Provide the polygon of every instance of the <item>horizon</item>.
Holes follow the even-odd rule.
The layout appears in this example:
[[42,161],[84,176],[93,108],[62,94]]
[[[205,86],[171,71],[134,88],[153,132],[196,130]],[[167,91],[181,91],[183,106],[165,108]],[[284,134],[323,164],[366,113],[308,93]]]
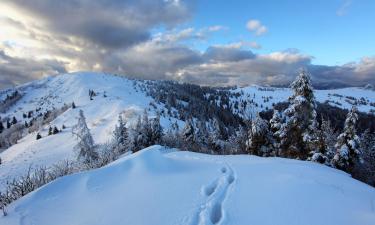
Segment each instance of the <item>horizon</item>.
[[255,85],[286,86],[295,78],[298,68],[304,67],[310,72],[314,83],[320,86],[332,87],[363,86],[368,83],[375,84],[375,47],[370,42],[375,39],[375,30],[371,29],[374,19],[375,2],[369,0],[363,1],[342,0],[328,1],[309,1],[303,2],[292,0],[281,3],[269,1],[236,1],[232,4],[208,1],[185,1],[171,0],[128,2],[112,0],[98,1],[88,1],[82,0],[58,2],[43,0],[5,0],[0,3],[0,8],[3,14],[0,18],[3,33],[0,38],[0,89],[18,85],[50,75],[80,71],[90,71],[125,75],[132,78],[154,80],[173,80],[207,86],[242,86]]

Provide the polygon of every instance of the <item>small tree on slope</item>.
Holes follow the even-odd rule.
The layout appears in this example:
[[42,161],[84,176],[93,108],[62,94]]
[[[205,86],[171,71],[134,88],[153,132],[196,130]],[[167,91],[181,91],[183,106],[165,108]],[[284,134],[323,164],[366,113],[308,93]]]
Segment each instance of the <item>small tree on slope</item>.
[[86,163],[90,163],[98,158],[98,154],[95,150],[94,142],[91,134],[89,129],[88,129],[85,117],[82,110],[80,110],[79,113],[78,122],[72,129],[72,134],[76,136],[78,140],[78,144],[74,147],[78,150],[78,159],[81,160]]
[[290,106],[284,111],[286,117],[286,121],[282,126],[279,133],[281,151],[281,155],[295,158],[306,159],[309,153],[317,151],[317,137],[316,106],[314,94],[309,75],[305,70],[301,70],[296,80],[291,85],[292,90],[294,91],[293,95],[289,99]]
[[359,138],[356,133],[356,125],[358,120],[357,107],[352,107],[347,116],[344,127],[343,131],[338,137],[337,142],[335,146],[336,150],[336,153],[332,161],[332,163],[335,167],[345,171],[350,172],[356,162],[360,160],[360,156],[359,143],[360,143]]

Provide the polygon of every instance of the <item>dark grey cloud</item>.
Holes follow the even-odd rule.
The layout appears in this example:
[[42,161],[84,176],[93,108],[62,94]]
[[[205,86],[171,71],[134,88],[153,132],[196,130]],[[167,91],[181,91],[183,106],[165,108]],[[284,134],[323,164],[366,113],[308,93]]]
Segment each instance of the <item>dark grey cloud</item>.
[[91,43],[100,47],[111,48],[127,47],[144,41],[150,38],[150,29],[158,25],[173,26],[182,22],[190,17],[190,5],[182,1],[150,0],[100,0],[96,1],[88,0],[66,0],[62,1],[40,0],[4,0],[8,3],[14,5],[22,11],[35,17],[36,20],[42,20],[49,32],[81,38],[84,41],[90,41]]
[[29,59],[25,59],[14,57],[9,56],[2,50],[0,50],[0,89],[6,88],[12,86],[21,84],[32,80],[37,79],[44,75],[50,75],[62,73],[66,73],[65,67],[62,63],[55,60],[40,60],[38,61]]
[[205,52],[203,55],[204,58],[210,61],[210,60],[215,61],[238,61],[246,59],[251,59],[255,57],[255,53],[254,55],[250,50],[244,50],[235,48],[227,47],[219,47],[215,46],[213,47],[209,47]]

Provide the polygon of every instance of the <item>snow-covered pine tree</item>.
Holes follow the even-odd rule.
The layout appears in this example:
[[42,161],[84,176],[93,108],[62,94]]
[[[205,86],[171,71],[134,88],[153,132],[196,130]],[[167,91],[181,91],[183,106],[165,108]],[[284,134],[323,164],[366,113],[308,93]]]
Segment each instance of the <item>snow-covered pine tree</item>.
[[210,149],[210,150],[215,152],[216,153],[222,153],[222,151],[224,148],[224,143],[222,140],[222,134],[220,125],[219,121],[216,117],[212,120],[210,120],[209,133],[208,135],[207,133],[208,139],[208,146]]
[[163,137],[163,143],[167,146],[177,148],[181,148],[181,143],[179,129],[178,123],[176,121],[172,123],[171,124],[171,125],[169,129],[168,129]]
[[195,145],[196,141],[195,132],[195,127],[192,119],[190,117],[185,123],[185,125],[181,133],[181,135],[183,142],[187,143],[185,144]]
[[335,154],[335,146],[337,138],[336,132],[332,126],[331,121],[329,120],[322,119],[321,127],[319,133],[319,138],[320,152],[324,153],[326,158],[326,163],[330,164],[330,163],[333,158]]
[[245,154],[247,151],[247,146],[246,144],[248,140],[248,133],[246,127],[242,126],[238,126],[240,127],[229,137],[229,145],[227,145],[228,148],[227,153],[230,154]]
[[210,137],[206,122],[207,121],[199,120],[197,123],[195,133],[196,141],[200,146],[206,150],[208,150],[209,146],[209,141]]
[[274,142],[273,146],[275,150],[275,154],[277,155],[279,154],[280,144],[280,131],[282,127],[283,122],[283,118],[281,113],[277,110],[275,110],[274,109],[272,118],[270,120],[270,131],[271,131],[273,136]]
[[285,122],[282,126],[279,133],[280,140],[281,154],[283,156],[294,158],[306,159],[309,154],[313,154],[318,151],[317,146],[317,135],[316,106],[314,94],[309,74],[305,70],[301,70],[295,81],[291,85],[294,94],[289,99],[289,107],[284,112],[285,117],[286,115]]
[[89,163],[97,159],[98,158],[98,154],[95,149],[94,141],[91,134],[86,122],[86,119],[82,110],[80,110],[77,124],[72,127],[72,134],[78,139],[78,143],[75,147],[78,151],[78,159],[83,161],[85,163]]
[[133,151],[137,151],[152,145],[152,131],[151,124],[149,120],[147,111],[145,108],[143,115],[138,117],[138,119],[136,124],[132,131],[132,136],[131,138],[133,147]]
[[364,161],[361,163],[356,163],[353,170],[352,174],[354,178],[358,179],[370,185],[375,186],[375,133],[370,131],[368,128],[361,136],[360,139],[361,159]]
[[336,151],[335,149],[335,145],[337,136],[335,133],[330,121],[323,118],[320,127],[317,132],[317,151],[313,152],[312,153],[308,159],[308,160],[325,164],[331,166],[331,160],[332,160],[334,156]]
[[273,150],[273,140],[272,135],[269,129],[269,126],[266,120],[262,119],[259,114],[257,114],[254,120],[251,121],[251,126],[249,130],[248,136],[249,138],[247,142],[247,150],[250,154],[254,155],[263,156],[267,156],[274,155]]
[[11,124],[9,119],[7,119],[6,124],[7,129],[9,129],[10,128],[12,124]]
[[332,165],[340,169],[345,171],[350,172],[356,162],[360,160],[360,151],[359,146],[360,142],[359,138],[356,133],[356,126],[358,119],[357,109],[354,105],[347,115],[344,126],[343,132],[338,136],[336,145],[335,146],[336,150],[336,154],[332,160]]
[[151,144],[160,144],[163,134],[163,128],[160,123],[160,115],[158,112],[156,116],[151,122]]
[[52,135],[53,133],[53,129],[50,125],[48,132],[48,135]]
[[118,119],[118,124],[117,124],[113,133],[113,142],[115,150],[118,153],[116,154],[121,154],[129,150],[129,138],[128,131],[126,127],[126,124],[123,119],[121,115],[122,114],[119,114]]

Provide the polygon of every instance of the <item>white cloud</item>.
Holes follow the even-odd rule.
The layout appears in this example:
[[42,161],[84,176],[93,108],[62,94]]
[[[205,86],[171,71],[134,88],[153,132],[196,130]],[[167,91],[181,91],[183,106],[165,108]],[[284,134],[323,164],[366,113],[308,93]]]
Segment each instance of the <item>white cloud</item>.
[[246,26],[248,30],[255,33],[255,35],[259,36],[265,34],[268,30],[268,28],[262,24],[259,20],[252,19],[247,22]]

